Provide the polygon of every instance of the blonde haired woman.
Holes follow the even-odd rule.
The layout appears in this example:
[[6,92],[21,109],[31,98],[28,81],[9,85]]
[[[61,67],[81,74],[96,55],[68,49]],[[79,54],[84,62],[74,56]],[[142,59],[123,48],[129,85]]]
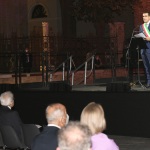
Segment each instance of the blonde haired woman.
[[101,105],[93,102],[91,102],[84,108],[81,114],[81,118],[80,118],[81,123],[88,125],[92,132],[92,138],[91,136],[92,144],[92,150],[119,150],[118,146],[116,144],[113,140],[108,138],[106,134],[102,133],[105,129],[106,127],[106,123],[104,111]]

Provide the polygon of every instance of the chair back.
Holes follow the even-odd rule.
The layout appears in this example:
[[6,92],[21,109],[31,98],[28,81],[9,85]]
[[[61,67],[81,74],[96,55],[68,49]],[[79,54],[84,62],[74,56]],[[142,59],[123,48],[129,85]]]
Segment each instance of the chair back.
[[4,126],[0,126],[0,131],[2,135],[2,140],[3,138],[4,146],[5,144],[7,148],[17,149],[18,147],[18,149],[21,148],[22,149],[27,147],[23,142],[22,144],[16,133],[14,129],[10,126],[2,125]]
[[35,136],[39,134],[40,132],[40,131],[36,125],[34,124],[23,124],[22,127],[24,137],[24,141],[26,145],[30,148],[31,148],[31,144]]

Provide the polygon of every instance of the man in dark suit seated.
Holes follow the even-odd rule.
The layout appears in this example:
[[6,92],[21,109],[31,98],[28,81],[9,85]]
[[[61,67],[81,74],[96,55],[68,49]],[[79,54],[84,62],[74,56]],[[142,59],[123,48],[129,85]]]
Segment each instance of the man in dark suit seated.
[[1,102],[0,111],[0,125],[9,125],[13,127],[17,134],[20,140],[22,141],[22,127],[21,129],[22,122],[19,115],[17,111],[12,110],[12,108],[14,105],[14,96],[12,92],[8,91],[5,92],[0,95],[0,104]]
[[58,145],[57,135],[60,128],[64,126],[68,123],[69,117],[67,114],[65,106],[59,103],[55,103],[55,104],[48,105],[48,107],[46,109],[46,117],[48,124],[43,130],[40,134],[35,137],[31,145],[31,149],[34,150],[56,150],[56,149]]

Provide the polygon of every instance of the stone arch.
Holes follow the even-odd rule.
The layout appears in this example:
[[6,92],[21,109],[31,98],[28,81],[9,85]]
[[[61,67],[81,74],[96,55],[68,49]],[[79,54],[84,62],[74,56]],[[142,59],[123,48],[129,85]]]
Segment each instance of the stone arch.
[[[42,22],[48,22],[49,29],[52,29],[52,32],[56,34],[61,34],[62,32],[62,18],[60,8],[60,4],[59,0],[52,0],[51,2],[48,0],[46,0],[46,1],[42,3],[37,2],[31,3],[29,3],[28,8],[28,35],[34,34],[35,33],[40,34],[42,33],[38,31],[41,31],[42,27]],[[37,8],[38,6],[43,7],[46,12],[47,17],[43,16],[45,17],[32,17],[32,14],[36,7]]]
[[44,4],[40,3],[35,3],[31,5],[29,9],[28,18],[28,35],[42,35],[42,22],[47,22],[47,21],[49,17],[49,13],[48,9]]
[[37,18],[43,18],[48,17],[46,9],[41,5],[39,4],[35,6],[32,12],[32,16],[31,17],[32,19]]
[[[37,4],[33,4],[30,8],[28,15],[28,19],[35,19],[33,18],[32,18],[33,10],[34,12],[36,8],[36,10],[39,8],[44,8],[42,9],[46,12],[46,16],[49,17],[49,12],[47,7],[41,3],[35,3]],[[45,17],[40,17],[43,18]]]

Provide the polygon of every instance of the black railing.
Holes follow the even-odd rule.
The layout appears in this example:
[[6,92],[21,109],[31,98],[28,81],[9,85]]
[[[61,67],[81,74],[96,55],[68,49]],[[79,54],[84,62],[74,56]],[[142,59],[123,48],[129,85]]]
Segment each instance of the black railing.
[[[42,75],[42,80],[43,84],[48,82],[49,75],[48,74],[49,72],[54,70],[64,61],[70,56],[72,56],[73,61],[74,65],[74,69],[81,65],[91,54],[97,54],[99,55],[101,60],[101,64],[100,68],[110,68],[114,71],[115,67],[121,65],[120,57],[122,56],[122,53],[118,53],[117,46],[116,44],[112,44],[112,41],[117,43],[116,39],[118,38],[114,37],[110,37],[101,39],[97,37],[88,38],[65,38],[57,36],[45,36],[47,37],[39,36],[33,37],[20,37],[4,38],[0,37],[0,73],[11,73],[15,74],[15,80],[16,84],[21,84],[22,82],[21,76],[23,75],[22,55],[23,52],[26,47],[30,47],[30,53],[31,51],[33,57],[32,64],[31,73],[40,72]],[[114,47],[111,46],[114,45]],[[60,70],[62,69],[61,67]],[[19,81],[18,79],[19,76]]]

